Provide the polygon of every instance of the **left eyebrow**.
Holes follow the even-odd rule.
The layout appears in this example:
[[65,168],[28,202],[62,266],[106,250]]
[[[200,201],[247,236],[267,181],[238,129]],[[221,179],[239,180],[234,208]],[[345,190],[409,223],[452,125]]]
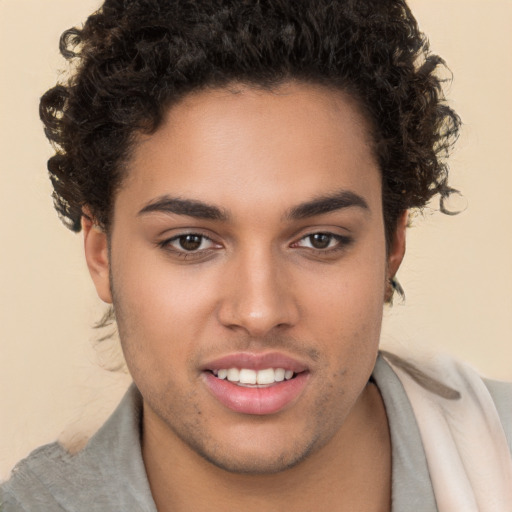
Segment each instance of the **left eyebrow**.
[[166,195],[150,202],[138,212],[138,216],[154,212],[159,212],[171,214],[183,215],[199,219],[227,221],[228,217],[227,213],[216,206],[197,200],[172,197]]
[[328,213],[342,209],[354,207],[360,208],[366,211],[370,211],[368,204],[364,198],[354,192],[346,190],[342,190],[332,194],[321,196],[304,203],[302,203],[292,208],[285,214],[285,218],[289,220],[298,220]]

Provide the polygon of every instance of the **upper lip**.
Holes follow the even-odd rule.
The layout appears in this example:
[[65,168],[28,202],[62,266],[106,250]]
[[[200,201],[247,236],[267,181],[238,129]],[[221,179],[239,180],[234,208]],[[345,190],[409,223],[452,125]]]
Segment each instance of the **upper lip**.
[[296,359],[283,353],[277,352],[255,353],[243,352],[233,353],[220,357],[201,366],[201,370],[216,370],[233,368],[259,370],[270,368],[281,368],[298,373],[308,370],[307,365]]

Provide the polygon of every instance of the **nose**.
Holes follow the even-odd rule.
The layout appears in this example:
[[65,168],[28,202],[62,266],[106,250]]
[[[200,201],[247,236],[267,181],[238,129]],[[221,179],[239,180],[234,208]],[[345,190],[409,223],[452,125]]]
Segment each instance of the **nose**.
[[292,283],[285,268],[285,262],[280,262],[279,258],[267,251],[262,250],[257,253],[253,251],[249,254],[241,254],[231,262],[223,277],[223,298],[219,306],[218,313],[219,322],[230,329],[242,329],[253,338],[260,338],[270,333],[273,329],[291,327],[297,323],[299,316],[298,304],[295,298]]

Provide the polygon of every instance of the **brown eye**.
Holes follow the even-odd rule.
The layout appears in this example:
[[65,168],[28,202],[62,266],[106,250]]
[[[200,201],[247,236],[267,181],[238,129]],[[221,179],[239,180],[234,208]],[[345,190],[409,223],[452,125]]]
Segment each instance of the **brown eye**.
[[352,244],[353,240],[351,237],[327,232],[315,232],[317,233],[312,233],[305,236],[291,246],[315,251],[319,254],[332,254],[335,252],[342,251]]
[[207,236],[200,233],[188,232],[190,233],[183,233],[162,241],[156,244],[161,248],[174,257],[186,259],[192,261],[201,261],[211,256],[215,250],[222,249],[222,244],[217,243]]
[[316,233],[309,236],[309,239],[312,247],[316,249],[324,249],[328,248],[333,238],[333,236],[329,234],[321,233]]
[[180,248],[186,251],[194,251],[200,248],[204,237],[200,235],[192,234],[184,235],[178,237],[178,241]]

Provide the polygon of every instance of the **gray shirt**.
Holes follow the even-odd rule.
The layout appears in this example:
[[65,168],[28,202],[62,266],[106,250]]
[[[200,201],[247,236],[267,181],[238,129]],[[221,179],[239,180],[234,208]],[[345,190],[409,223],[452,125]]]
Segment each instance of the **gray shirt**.
[[[114,511],[137,512],[157,512],[151,494],[141,454],[140,433],[142,410],[142,399],[136,387],[132,385],[113,414],[82,451],[75,455],[70,455],[57,443],[46,445],[36,450],[16,466],[10,479],[0,487],[0,497],[3,512],[99,512]],[[379,356],[372,377],[383,397],[390,428],[392,448],[392,512],[436,512],[437,507],[419,432],[411,406],[402,385],[389,365]],[[485,381],[494,399],[506,430],[507,438],[512,451],[512,385],[493,381]]]

